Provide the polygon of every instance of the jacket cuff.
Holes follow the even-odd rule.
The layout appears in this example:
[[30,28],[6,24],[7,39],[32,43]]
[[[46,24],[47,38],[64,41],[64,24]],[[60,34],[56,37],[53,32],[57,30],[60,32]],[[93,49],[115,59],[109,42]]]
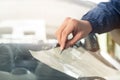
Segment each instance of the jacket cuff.
[[93,30],[89,33],[96,33],[100,34],[100,33],[99,29],[100,31],[99,27],[98,22],[95,21],[95,20],[83,17],[82,20],[85,20],[90,22],[92,29]]

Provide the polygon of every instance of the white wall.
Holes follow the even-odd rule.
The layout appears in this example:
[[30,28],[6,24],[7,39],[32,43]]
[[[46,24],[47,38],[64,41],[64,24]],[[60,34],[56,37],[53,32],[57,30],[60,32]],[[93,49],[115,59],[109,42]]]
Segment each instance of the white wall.
[[46,26],[46,33],[53,37],[54,37],[54,34],[56,30],[61,24],[66,17],[72,17],[78,19],[80,19],[82,16],[83,15],[90,9],[91,9],[91,5],[89,8],[89,4],[92,5],[92,3],[85,1],[87,2],[85,2],[78,0],[0,0],[0,21],[9,20],[21,20],[19,19],[23,20],[23,19],[27,20],[31,19],[29,20],[41,20],[41,19],[45,20]]
[[72,3],[64,2],[66,1],[54,0],[0,0],[0,20],[11,19],[45,19],[48,24],[53,25],[57,25],[61,23],[64,19],[65,17],[70,16],[78,19],[82,18],[80,17],[89,10],[89,8],[84,6],[78,5]]

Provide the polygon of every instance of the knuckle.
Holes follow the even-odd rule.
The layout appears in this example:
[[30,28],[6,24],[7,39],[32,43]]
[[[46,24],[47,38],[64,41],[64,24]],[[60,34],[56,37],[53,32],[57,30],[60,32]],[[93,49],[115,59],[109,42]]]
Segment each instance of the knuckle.
[[64,20],[67,21],[71,19],[72,18],[68,17]]
[[76,25],[77,23],[78,25],[78,20],[74,19],[71,19],[71,22]]
[[70,46],[73,46],[74,44],[71,40],[69,43]]
[[62,33],[63,36],[66,36],[67,34],[66,30],[65,32],[64,30]]
[[76,22],[76,19],[71,19],[72,22]]

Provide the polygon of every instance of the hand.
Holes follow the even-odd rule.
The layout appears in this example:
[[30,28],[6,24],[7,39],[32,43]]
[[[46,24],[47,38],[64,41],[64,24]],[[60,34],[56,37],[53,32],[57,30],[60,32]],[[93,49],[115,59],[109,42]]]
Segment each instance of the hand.
[[[73,45],[79,40],[87,36],[92,30],[91,23],[90,25],[89,21],[82,20],[78,20],[74,19],[68,17],[68,18],[65,19],[63,23],[58,29],[56,32],[56,35],[58,42],[60,45],[61,50],[62,50],[69,47]],[[73,34],[73,38],[69,40],[68,41],[68,36],[71,32]]]

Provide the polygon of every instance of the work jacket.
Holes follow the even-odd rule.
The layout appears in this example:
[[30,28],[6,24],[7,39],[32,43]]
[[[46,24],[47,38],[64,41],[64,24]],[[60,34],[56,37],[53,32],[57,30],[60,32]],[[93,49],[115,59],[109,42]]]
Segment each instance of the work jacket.
[[108,2],[103,2],[99,4],[94,8],[91,10],[81,18],[84,20],[86,20],[90,22],[92,27],[92,32],[90,33],[100,33],[98,34],[108,32],[114,29],[116,29],[120,28],[120,0],[112,0]]

